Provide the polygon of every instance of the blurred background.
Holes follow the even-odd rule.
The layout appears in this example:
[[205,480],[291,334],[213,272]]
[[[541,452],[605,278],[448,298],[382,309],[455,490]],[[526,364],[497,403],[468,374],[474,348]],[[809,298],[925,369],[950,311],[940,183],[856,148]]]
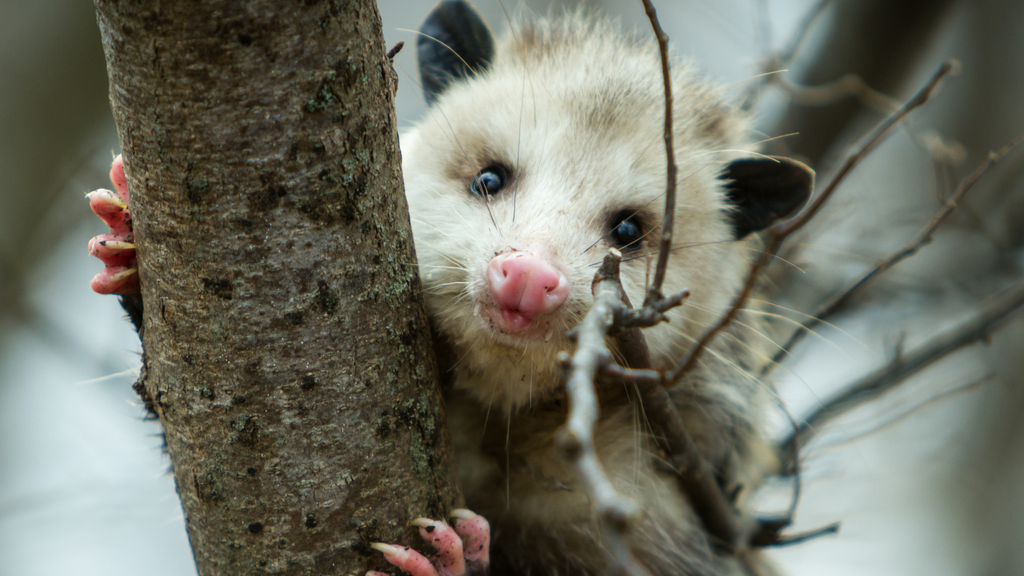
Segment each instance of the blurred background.
[[[91,3],[75,0],[3,0],[0,4],[0,350],[0,575],[194,575],[184,522],[155,422],[147,422],[132,390],[140,345],[114,298],[90,293],[87,282],[101,267],[84,250],[89,237],[104,231],[82,194],[110,184],[105,173],[118,146],[108,104],[105,66]],[[889,111],[890,100],[862,91],[860,97],[806,89],[855,73],[880,93],[904,101],[951,55],[961,59],[963,73],[945,82],[936,97],[883,143],[844,181],[828,209],[785,255],[795,266],[778,272],[785,322],[798,323],[821,301],[911,239],[929,222],[962,177],[1024,129],[1024,4],[1018,0],[661,0],[656,4],[675,53],[690,57],[712,79],[728,87],[737,104],[752,107],[765,138],[798,133],[767,144],[767,151],[792,155],[811,164],[824,182],[848,148]],[[953,354],[884,396],[830,422],[803,451],[804,481],[795,530],[842,522],[840,534],[772,552],[786,573],[797,575],[1024,575],[1024,552],[1019,545],[1024,528],[1024,322],[1017,319],[983,342]],[[797,416],[807,413],[855,378],[892,362],[933,336],[956,330],[1008,286],[1021,282],[1024,211],[1024,150],[1016,150],[991,169],[922,253],[900,265],[789,352],[775,374],[781,398]],[[386,41],[410,44],[397,58],[399,123],[406,127],[424,111],[415,69],[413,33],[434,1],[379,0]],[[494,29],[523,14],[555,12],[581,2],[475,0]],[[585,1],[645,33],[650,30],[639,1]],[[765,507],[784,507],[787,486],[766,490]],[[789,60],[785,56],[804,29],[807,33]],[[756,75],[781,67],[789,71],[763,79]],[[775,414],[778,435],[789,425]]]

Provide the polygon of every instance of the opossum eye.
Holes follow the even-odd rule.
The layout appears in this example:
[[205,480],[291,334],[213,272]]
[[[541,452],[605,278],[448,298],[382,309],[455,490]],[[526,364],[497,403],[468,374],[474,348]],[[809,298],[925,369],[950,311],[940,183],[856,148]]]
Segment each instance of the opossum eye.
[[471,193],[478,196],[492,196],[501,190],[505,185],[507,181],[508,175],[506,170],[500,166],[493,165],[485,168],[476,175],[471,182],[469,188]]
[[620,211],[611,219],[610,226],[611,231],[610,236],[613,242],[619,247],[639,248],[639,241],[644,237],[640,220],[635,211]]

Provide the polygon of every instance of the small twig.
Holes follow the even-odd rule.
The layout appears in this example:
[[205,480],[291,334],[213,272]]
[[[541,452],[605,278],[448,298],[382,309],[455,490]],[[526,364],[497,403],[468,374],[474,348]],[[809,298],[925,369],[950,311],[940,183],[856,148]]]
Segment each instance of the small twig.
[[[619,351],[631,369],[614,364],[604,342],[605,336],[627,324],[633,316],[619,277],[620,253],[612,248],[606,256],[593,282],[595,305],[574,332],[579,346],[571,361],[570,394],[571,410],[564,433],[560,435],[560,444],[565,438],[567,454],[576,458],[577,469],[587,486],[589,494],[607,493],[599,464],[587,462],[587,450],[592,451],[592,435],[597,412],[596,391],[593,386],[595,377],[624,379],[632,382],[640,395],[646,418],[662,442],[677,475],[680,487],[715,543],[730,549],[738,546],[741,532],[738,516],[716,481],[714,470],[699,454],[695,443],[687,430],[675,405],[664,386],[661,373],[650,369],[650,359],[642,333],[636,327],[619,330],[617,337]],[[621,531],[628,524],[620,501],[627,501],[616,494],[607,496],[594,505],[599,515]],[[677,305],[689,294],[685,292],[657,303],[666,308]],[[572,378],[587,378],[587,385]],[[655,319],[648,326],[661,321]]]
[[795,103],[807,106],[823,106],[847,97],[855,97],[865,105],[875,110],[885,113],[890,113],[900,107],[899,101],[872,88],[858,75],[850,73],[828,83],[812,86],[796,85],[780,75],[774,79],[791,97]]
[[750,110],[757,100],[755,96],[765,85],[773,80],[771,73],[786,67],[794,57],[816,21],[833,0],[821,0],[808,12],[797,27],[796,32],[785,49],[767,57],[761,69],[767,74],[762,74],[757,77],[756,82],[751,85],[742,99],[741,109]]
[[1024,304],[1024,282],[1005,293],[993,304],[972,320],[963,324],[951,332],[932,339],[913,352],[903,355],[898,363],[891,363],[868,375],[844,389],[843,393],[820,407],[801,421],[794,433],[780,442],[780,449],[787,454],[791,453],[795,443],[805,444],[821,424],[869,400],[880,396],[908,377],[913,375],[940,359],[965,346],[986,338],[1009,320]]
[[759,274],[787,237],[801,228],[817,214],[849,172],[863,160],[889,130],[912,111],[926,103],[942,78],[958,70],[960,64],[951,58],[945,62],[922,89],[899,109],[880,123],[854,152],[850,154],[826,186],[801,212],[791,219],[777,223],[770,228],[766,240],[766,245],[759,258],[751,267],[744,285],[725,316],[705,333],[683,361],[669,374],[668,381],[674,383],[693,369],[706,347],[722,329],[729,325],[745,304],[756,284]]
[[662,380],[662,374],[656,370],[627,368],[616,364],[611,364],[605,370],[605,375],[611,379],[625,382],[634,383],[643,381],[660,384]]
[[985,384],[995,378],[995,374],[989,373],[982,377],[958,386],[937,392],[921,401],[904,408],[899,413],[879,415],[880,421],[874,421],[865,426],[859,427],[855,430],[844,429],[842,437],[829,439],[824,446],[831,447],[840,446],[879,432],[884,429],[902,422],[933,404],[941,402],[973,390]]
[[795,217],[772,227],[779,229],[778,234],[785,237],[799,229],[815,216],[847,174],[878,144],[886,133],[912,111],[924,105],[929,99],[941,80],[946,76],[959,74],[961,64],[955,59],[950,59],[943,63],[927,84],[899,109],[877,125],[861,147],[848,157],[837,173],[819,195],[810,204]]
[[[660,374],[648,370],[651,366],[646,341],[637,326],[652,326],[664,320],[663,313],[681,304],[690,293],[684,291],[666,299],[661,291],[671,251],[675,212],[677,167],[675,159],[673,136],[673,104],[667,34],[662,29],[652,2],[643,0],[644,7],[658,41],[663,77],[665,113],[663,138],[666,152],[666,181],[665,208],[654,280],[648,285],[644,305],[641,309],[631,311],[629,300],[619,283],[617,290],[622,304],[616,326],[627,328],[618,337],[619,350],[628,365],[637,370],[631,370],[609,363],[603,367],[606,373],[631,380],[640,394],[648,421],[661,435],[672,458],[681,487],[709,534],[717,541],[731,548],[737,544],[739,536],[738,520],[732,507],[715,480],[714,470],[698,455],[695,444],[685,427],[674,403],[662,383]],[[617,270],[613,281],[619,282]]]
[[668,259],[671,253],[675,212],[677,167],[675,158],[673,138],[673,102],[668,47],[669,38],[662,28],[651,0],[642,0],[647,15],[657,38],[663,76],[665,113],[663,138],[665,143],[667,177],[665,199],[665,208],[661,234],[658,258],[653,283],[649,286],[645,301],[645,306],[662,298],[661,290],[667,268]]
[[[808,539],[801,535],[783,535],[781,531],[791,525],[801,496],[802,486],[802,478],[800,466],[800,447],[798,438],[795,438],[788,460],[788,466],[782,470],[782,476],[792,476],[793,492],[789,508],[783,516],[772,518],[758,518],[758,528],[750,539],[752,546],[768,547],[785,544],[795,538],[801,541]],[[781,407],[790,421],[793,431],[797,431],[797,422],[784,403]]]
[[651,261],[650,246],[646,239],[641,242],[641,246],[645,260],[645,295],[651,284],[650,283]]
[[989,154],[986,159],[969,175],[960,182],[957,188],[929,224],[911,241],[880,262],[846,288],[821,305],[808,322],[794,332],[766,368],[770,368],[781,361],[786,351],[790,350],[811,330],[840,311],[850,302],[852,298],[880,276],[901,262],[913,256],[923,248],[932,242],[934,233],[957,209],[966,195],[981,178],[1004,156],[1024,140],[1024,133],[1022,133],[997,151]]
[[[835,103],[847,97],[854,97],[863,105],[882,114],[889,114],[900,108],[900,101],[873,88],[858,75],[850,73],[827,83],[810,86],[793,83],[780,74],[773,75],[774,81],[789,94],[792,102],[805,106],[824,106]],[[946,163],[959,163],[963,158],[965,151],[960,143],[947,140],[934,133],[921,133],[908,118],[903,124],[903,129],[914,143],[938,161]]]
[[645,380],[637,380],[635,385],[643,398],[644,410],[649,422],[660,432],[670,456],[670,461],[675,468],[682,490],[710,536],[715,543],[731,551],[740,545],[741,523],[737,513],[717,482],[715,472],[705,459],[699,456],[696,445],[684,426],[681,418],[666,389],[659,383],[655,384]]
[[[642,332],[636,327],[621,330],[617,337],[618,349],[629,369],[614,363],[607,364],[602,371],[604,376],[632,382],[640,396],[646,420],[660,439],[676,474],[681,489],[694,509],[708,533],[716,544],[731,550],[739,544],[740,524],[738,516],[716,480],[714,470],[698,453],[696,445],[685,426],[676,406],[664,386],[662,373],[651,369],[650,357]],[[613,290],[622,295],[617,313],[616,327],[639,323],[651,327],[661,321],[657,316],[671,308],[680,305],[689,295],[688,290],[638,310],[631,310],[629,300],[621,286],[621,279],[617,276],[602,280],[618,284]]]
[[605,367],[604,372],[607,376],[632,382],[641,397],[644,414],[657,436],[661,439],[677,477],[681,488],[714,542],[730,550],[734,549],[739,543],[741,532],[739,519],[733,507],[717,482],[714,470],[699,454],[695,443],[685,426],[676,406],[663,384],[662,374],[649,368],[649,360],[647,365],[639,365],[631,369],[612,364]]
[[840,526],[839,521],[822,528],[806,532],[779,536],[771,540],[760,541],[755,538],[751,545],[761,547],[780,547],[798,544],[824,536],[838,533]]
[[621,305],[621,285],[618,280],[621,255],[616,249],[610,249],[593,281],[594,305],[573,333],[577,341],[577,350],[571,357],[565,352],[560,353],[560,363],[569,366],[570,373],[566,385],[570,406],[569,414],[565,425],[558,432],[557,443],[568,460],[572,462],[592,501],[599,518],[606,527],[607,546],[616,564],[627,570],[631,576],[648,576],[648,571],[638,564],[622,540],[622,535],[639,514],[636,503],[618,493],[603,469],[597,456],[593,440],[600,409],[594,384],[601,369],[611,363],[611,355],[605,344],[605,337],[614,325],[615,307]]

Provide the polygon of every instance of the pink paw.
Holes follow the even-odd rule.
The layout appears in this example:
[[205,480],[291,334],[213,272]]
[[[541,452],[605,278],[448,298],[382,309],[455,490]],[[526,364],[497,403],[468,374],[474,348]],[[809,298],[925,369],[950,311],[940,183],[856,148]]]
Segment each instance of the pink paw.
[[131,215],[128,205],[129,197],[124,171],[122,155],[118,155],[113,161],[110,176],[117,193],[102,188],[87,194],[91,209],[107,224],[111,233],[97,236],[90,240],[88,247],[89,253],[103,261],[106,268],[91,280],[90,285],[95,292],[102,294],[134,294],[140,291]]
[[[480,573],[485,571],[489,562],[489,550],[490,530],[486,519],[468,510],[460,509],[453,511],[454,528],[443,521],[436,521],[424,518],[415,519],[412,524],[419,527],[421,536],[438,550],[438,555],[431,560],[410,548],[379,543],[373,543],[372,547],[382,552],[387,561],[413,576],[462,576],[468,573]],[[365,576],[388,576],[380,572],[371,571]]]

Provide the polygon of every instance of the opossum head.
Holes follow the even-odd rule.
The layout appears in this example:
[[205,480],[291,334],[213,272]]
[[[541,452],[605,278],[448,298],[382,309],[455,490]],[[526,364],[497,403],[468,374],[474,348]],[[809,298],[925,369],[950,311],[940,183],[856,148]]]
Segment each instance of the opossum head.
[[[403,172],[427,305],[435,327],[454,347],[458,384],[483,400],[512,409],[543,397],[557,386],[555,354],[572,347],[566,336],[592,305],[591,281],[600,261],[611,246],[623,252],[622,283],[633,304],[642,303],[647,275],[646,241],[655,260],[666,186],[663,82],[655,39],[624,36],[614,25],[577,15],[517,24],[499,43],[469,5],[451,0],[441,3],[424,24],[419,47],[421,76],[429,107],[424,119],[402,136]],[[755,156],[745,134],[745,118],[724,103],[717,90],[697,80],[688,68],[677,62],[673,67],[675,157],[679,166],[674,238],[665,291],[691,290],[688,304],[673,312],[671,322],[646,332],[653,357],[664,365],[680,357],[727,306],[744,277],[751,255],[750,234],[797,209],[810,194],[811,172],[797,163]]]

